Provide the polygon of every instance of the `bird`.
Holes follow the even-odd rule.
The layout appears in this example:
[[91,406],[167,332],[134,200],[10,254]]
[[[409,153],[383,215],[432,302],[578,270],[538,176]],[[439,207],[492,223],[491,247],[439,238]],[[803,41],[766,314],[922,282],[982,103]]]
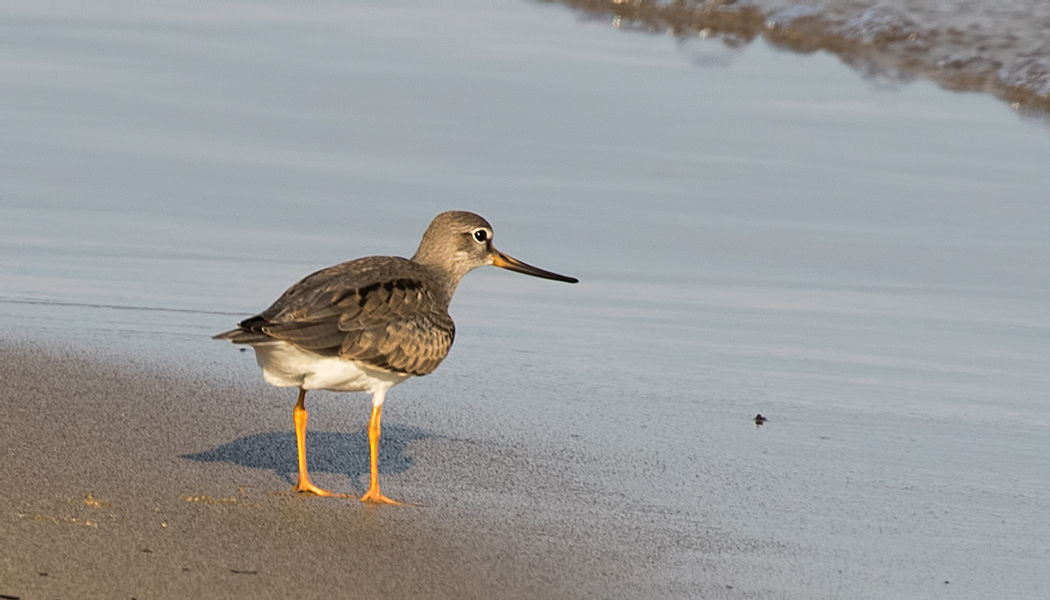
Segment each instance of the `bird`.
[[298,477],[294,491],[310,495],[348,497],[313,485],[309,478],[305,445],[308,413],[304,404],[307,390],[371,393],[373,410],[367,427],[370,453],[370,484],[360,501],[376,504],[402,504],[381,493],[378,481],[378,451],[381,434],[381,416],[387,390],[400,382],[433,372],[448,354],[455,336],[455,325],[447,310],[459,282],[470,270],[489,265],[545,279],[577,284],[578,279],[534,267],[497,250],[493,244],[493,228],[482,216],[466,211],[447,211],[436,216],[428,226],[414,255],[410,259],[394,256],[370,256],[348,261],[314,272],[291,286],[266,310],[237,324],[236,328],[212,337],[252,347],[266,382],[277,387],[299,387],[293,418],[298,460]]

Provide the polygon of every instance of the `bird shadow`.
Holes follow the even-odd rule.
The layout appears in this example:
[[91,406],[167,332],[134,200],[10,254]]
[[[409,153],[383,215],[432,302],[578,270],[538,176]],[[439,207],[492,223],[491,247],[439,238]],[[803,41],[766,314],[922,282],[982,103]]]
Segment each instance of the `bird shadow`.
[[[250,468],[270,470],[293,486],[298,474],[296,441],[293,431],[259,433],[243,437],[200,453],[184,454],[179,457],[200,462],[227,462]],[[308,466],[311,473],[327,472],[349,476],[353,487],[362,493],[366,490],[361,481],[370,471],[370,460],[367,427],[351,433],[323,431],[308,431],[306,435]],[[380,473],[388,474],[406,472],[414,461],[403,452],[409,442],[440,437],[414,426],[391,424],[384,426],[379,447],[378,468]]]

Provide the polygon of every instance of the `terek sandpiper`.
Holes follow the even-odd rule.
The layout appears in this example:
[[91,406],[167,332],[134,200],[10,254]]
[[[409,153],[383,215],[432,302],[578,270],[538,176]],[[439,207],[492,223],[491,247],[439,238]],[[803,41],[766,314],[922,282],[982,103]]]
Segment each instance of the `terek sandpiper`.
[[274,386],[300,388],[293,416],[297,445],[299,475],[295,491],[326,496],[338,495],[310,483],[306,460],[305,435],[308,415],[304,403],[307,390],[360,391],[372,393],[372,412],[368,427],[370,451],[370,487],[360,500],[368,502],[398,504],[381,493],[378,483],[378,450],[381,412],[387,390],[410,377],[432,373],[449,352],[456,330],[447,308],[462,277],[473,268],[491,265],[538,277],[572,283],[579,280],[533,267],[494,249],[492,226],[481,216],[459,210],[440,214],[430,223],[413,258],[372,256],[346,262],[315,272],[292,286],[265,311],[238,324],[237,328],[213,337],[252,346],[266,381]]

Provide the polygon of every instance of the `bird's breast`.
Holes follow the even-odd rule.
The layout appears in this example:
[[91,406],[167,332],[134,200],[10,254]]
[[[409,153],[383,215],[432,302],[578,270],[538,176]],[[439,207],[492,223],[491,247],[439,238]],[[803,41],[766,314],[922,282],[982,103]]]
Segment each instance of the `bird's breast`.
[[254,345],[257,363],[262,368],[265,380],[272,385],[279,387],[301,387],[308,390],[326,390],[344,392],[362,391],[373,393],[380,389],[387,389],[408,378],[407,374],[387,371],[371,367],[358,361],[337,357],[319,355],[283,341]]

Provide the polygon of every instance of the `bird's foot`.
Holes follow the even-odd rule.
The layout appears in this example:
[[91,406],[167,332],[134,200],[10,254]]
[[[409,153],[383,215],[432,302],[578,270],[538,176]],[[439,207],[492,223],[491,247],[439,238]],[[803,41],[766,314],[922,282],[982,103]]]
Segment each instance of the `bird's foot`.
[[316,486],[309,481],[304,481],[300,480],[294,488],[294,491],[301,494],[307,494],[324,497],[349,498],[349,495],[336,493]]
[[363,502],[378,504],[385,504],[401,506],[411,506],[394,500],[387,497],[380,492],[378,487],[372,487],[359,499]]

